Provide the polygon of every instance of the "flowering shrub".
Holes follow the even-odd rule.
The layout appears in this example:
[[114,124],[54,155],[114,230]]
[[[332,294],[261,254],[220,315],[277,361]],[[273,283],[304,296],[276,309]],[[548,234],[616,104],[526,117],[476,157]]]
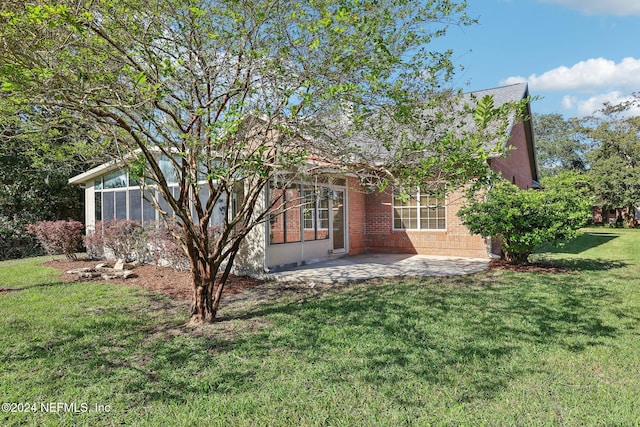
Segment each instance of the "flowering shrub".
[[75,260],[78,247],[82,241],[83,224],[74,220],[64,221],[60,220],[58,221],[40,221],[34,224],[28,225],[25,229],[30,233],[35,235],[38,241],[48,254],[64,254],[68,260]]

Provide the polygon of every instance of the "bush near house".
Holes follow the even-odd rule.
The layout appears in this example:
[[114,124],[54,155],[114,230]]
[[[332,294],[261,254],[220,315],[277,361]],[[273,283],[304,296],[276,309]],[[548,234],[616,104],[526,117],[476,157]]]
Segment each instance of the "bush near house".
[[84,244],[90,257],[95,258],[101,258],[105,256],[105,251],[112,257],[128,261],[151,262],[157,264],[167,264],[177,269],[189,269],[189,262],[178,240],[174,237],[177,233],[177,225],[160,226],[155,222],[148,222],[141,225],[139,221],[123,220],[97,222],[95,230],[84,237]]
[[105,248],[114,258],[128,261],[132,261],[137,260],[142,261],[147,258],[147,241],[144,227],[138,221],[124,220],[113,220],[111,221],[97,222],[95,230],[84,237],[84,244],[87,249],[87,253],[92,257],[99,258],[105,256]]
[[473,233],[486,237],[501,238],[505,259],[511,263],[520,264],[526,263],[534,248],[543,243],[550,243],[554,245],[560,245],[565,241],[579,235],[579,229],[585,225],[591,217],[591,208],[593,200],[580,190],[572,189],[563,181],[553,182],[543,191],[522,189],[502,179],[486,193],[483,200],[471,199],[458,213],[464,224]]
[[184,251],[179,240],[175,237],[180,231],[177,225],[170,223],[167,227],[155,226],[150,226],[145,229],[148,243],[148,252],[149,260],[156,264],[161,264],[165,263],[175,269],[180,270],[188,270],[190,266],[189,260]]
[[73,220],[65,221],[60,220],[58,221],[40,221],[27,226],[26,230],[30,233],[36,236],[37,240],[47,253],[51,255],[58,254],[64,254],[68,260],[76,260],[76,253],[82,241],[83,228],[83,224],[78,221]]

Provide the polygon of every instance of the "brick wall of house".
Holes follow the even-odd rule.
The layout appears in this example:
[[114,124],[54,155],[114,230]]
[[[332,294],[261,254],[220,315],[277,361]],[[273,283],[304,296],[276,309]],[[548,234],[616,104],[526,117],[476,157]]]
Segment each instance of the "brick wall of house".
[[[592,220],[595,225],[614,225],[619,217],[627,224],[630,222],[631,216],[628,208],[622,208],[604,209],[601,207],[592,207]],[[633,225],[636,226],[640,223],[640,209],[636,208],[633,212]]]
[[357,178],[350,177],[347,181],[348,201],[348,216],[349,254],[353,255],[365,253],[366,251],[365,235],[366,231],[365,227],[367,214],[366,210],[365,193]]
[[505,179],[524,189],[531,188],[533,174],[531,169],[531,165],[527,151],[525,128],[522,122],[513,126],[512,130],[511,137],[508,143],[509,150],[506,158],[491,158],[490,165],[495,172],[500,172]]
[[446,202],[446,230],[393,230],[392,196],[390,192],[380,193],[375,192],[366,194],[365,201],[366,212],[365,235],[366,251],[372,253],[406,253],[434,255],[484,258],[488,257],[485,238],[475,235],[471,235],[467,228],[462,225],[456,214],[464,200],[462,194],[456,193],[448,195]]
[[[434,255],[488,258],[487,240],[477,235],[472,235],[462,224],[456,214],[465,201],[462,193],[448,194],[446,202],[446,230],[393,230],[392,193],[364,192],[354,177],[349,182],[349,254],[370,253],[412,253]],[[531,188],[533,174],[527,150],[525,126],[522,122],[513,127],[509,144],[510,148],[506,158],[492,158],[490,165],[494,171],[501,172],[504,177],[522,188]],[[500,242],[493,242],[492,253],[500,253]]]

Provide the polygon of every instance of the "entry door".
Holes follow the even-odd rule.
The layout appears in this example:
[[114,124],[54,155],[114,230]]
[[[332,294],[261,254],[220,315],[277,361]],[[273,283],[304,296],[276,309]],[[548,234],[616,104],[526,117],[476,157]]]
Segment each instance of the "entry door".
[[332,200],[333,246],[334,252],[341,252],[345,250],[345,190],[334,190]]

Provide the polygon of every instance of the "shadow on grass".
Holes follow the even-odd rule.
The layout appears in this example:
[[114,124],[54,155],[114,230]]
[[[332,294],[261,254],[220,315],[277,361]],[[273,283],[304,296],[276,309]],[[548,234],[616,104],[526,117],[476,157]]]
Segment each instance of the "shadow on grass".
[[70,284],[68,283],[59,282],[49,281],[51,282],[46,282],[33,284],[19,287],[10,287],[4,288],[0,287],[0,295],[29,290],[41,288],[50,288],[61,287]]
[[566,254],[578,254],[605,244],[619,237],[616,233],[608,232],[604,231],[600,232],[592,232],[586,232],[576,238],[571,240],[561,247],[554,247],[550,245],[545,245],[542,249],[546,252]]
[[534,264],[546,267],[558,268],[573,271],[605,271],[627,267],[628,263],[606,259],[589,259],[585,258],[569,259],[549,259],[543,254],[535,255]]
[[[617,327],[606,324],[598,315],[604,305],[617,302],[614,295],[603,287],[584,283],[579,277],[542,277],[538,275],[525,275],[521,284],[477,287],[477,278],[470,277],[416,281],[402,281],[394,285],[362,286],[325,298],[304,303],[294,302],[283,305],[264,306],[243,318],[279,318],[289,329],[289,333],[269,338],[266,348],[293,351],[298,355],[312,359],[320,349],[343,349],[340,354],[358,356],[366,360],[368,369],[363,371],[356,366],[349,366],[350,356],[336,357],[336,364],[347,364],[346,371],[396,397],[399,403],[407,404],[401,391],[408,383],[425,381],[459,390],[458,401],[467,401],[479,398],[492,398],[517,377],[539,369],[537,363],[528,361],[530,349],[552,347],[572,352],[580,352],[594,346],[604,345],[619,334]],[[339,371],[332,380],[338,383],[344,379]],[[331,359],[331,355],[323,351],[322,358]]]

